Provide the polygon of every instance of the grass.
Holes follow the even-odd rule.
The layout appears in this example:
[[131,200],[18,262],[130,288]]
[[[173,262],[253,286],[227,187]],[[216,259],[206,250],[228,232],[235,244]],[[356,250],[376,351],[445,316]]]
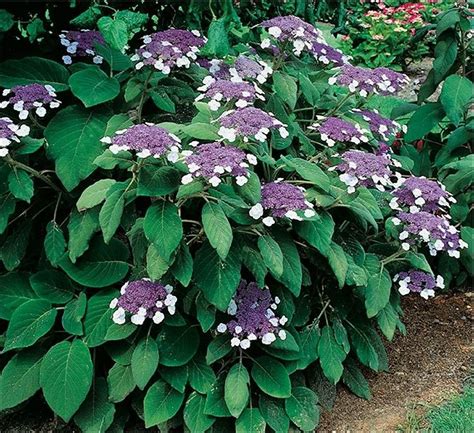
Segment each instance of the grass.
[[[417,432],[442,433],[470,433],[474,432],[474,387],[468,385],[461,394],[453,396],[439,406],[428,408],[426,412],[426,405],[420,404],[413,407],[408,411],[407,418],[403,426],[398,429],[398,433],[413,433]],[[422,408],[424,413],[420,414]]]

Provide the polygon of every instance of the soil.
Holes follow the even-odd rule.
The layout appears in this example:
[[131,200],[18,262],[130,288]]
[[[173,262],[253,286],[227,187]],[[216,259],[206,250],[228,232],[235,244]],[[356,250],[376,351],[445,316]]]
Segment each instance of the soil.
[[371,401],[360,399],[341,386],[333,411],[323,413],[318,432],[355,432],[368,433],[395,432],[400,425],[404,423],[408,415],[416,406],[438,404],[455,392],[460,391],[463,382],[472,371],[473,339],[473,313],[472,304],[474,293],[439,296],[429,301],[416,297],[405,298],[403,304],[405,315],[404,320],[407,330],[407,336],[397,336],[387,347],[390,369],[390,373],[372,374],[368,376],[373,397]]

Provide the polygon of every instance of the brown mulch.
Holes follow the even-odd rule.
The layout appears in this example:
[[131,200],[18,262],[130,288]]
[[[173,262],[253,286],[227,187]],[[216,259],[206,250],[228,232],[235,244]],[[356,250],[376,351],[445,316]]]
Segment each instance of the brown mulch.
[[439,296],[427,302],[419,297],[403,298],[403,305],[405,315],[404,320],[407,330],[407,336],[397,336],[392,343],[387,343],[390,373],[372,374],[368,377],[373,397],[371,401],[360,399],[341,386],[333,411],[323,413],[317,432],[395,432],[398,426],[404,422],[411,406],[422,403],[437,404],[454,392],[459,391],[463,381],[471,373],[473,348],[473,317],[472,302],[474,298],[473,293]]

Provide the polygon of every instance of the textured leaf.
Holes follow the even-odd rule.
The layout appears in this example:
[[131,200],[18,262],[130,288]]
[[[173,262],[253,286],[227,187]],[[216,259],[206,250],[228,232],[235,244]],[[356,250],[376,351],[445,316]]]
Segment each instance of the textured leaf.
[[29,203],[34,193],[34,186],[33,181],[31,177],[25,170],[15,169],[10,172],[8,176],[9,189],[13,196],[20,200],[23,200]]
[[116,403],[122,401],[133,391],[135,387],[135,383],[133,379],[132,370],[130,365],[125,366],[117,363],[109,370],[109,373],[107,379],[109,400]]
[[185,424],[189,429],[193,433],[203,433],[207,431],[212,425],[215,421],[215,418],[209,416],[204,413],[205,401],[206,403],[205,397],[199,394],[200,393],[193,392],[189,397],[185,405],[183,413],[184,420]]
[[149,388],[144,399],[144,412],[145,426],[148,428],[165,422],[173,418],[180,408],[184,400],[184,394],[177,391],[164,382],[162,381],[157,381]]
[[289,429],[290,422],[288,417],[285,411],[284,405],[284,401],[282,400],[270,398],[263,394],[261,394],[259,398],[259,408],[262,415],[267,424],[271,428],[277,433],[288,433]]
[[110,302],[114,296],[113,292],[107,291],[100,291],[88,300],[87,309],[84,322],[84,342],[90,347],[95,347],[104,343],[107,332],[112,322],[112,311],[109,306]]
[[293,388],[291,397],[285,400],[285,409],[292,422],[303,431],[313,431],[319,423],[319,411],[317,405],[318,399],[315,393],[310,389],[303,387],[297,387]]
[[343,372],[343,367],[342,363],[346,357],[346,353],[336,340],[332,328],[329,326],[325,326],[322,330],[318,346],[318,351],[321,367],[326,377],[333,383],[337,383],[341,377]]
[[278,243],[269,235],[265,235],[258,238],[258,246],[262,257],[265,264],[272,273],[279,276],[283,273],[283,253]]
[[62,317],[62,325],[65,331],[71,334],[76,335],[83,335],[83,330],[82,319],[86,312],[87,302],[87,298],[84,292],[82,292],[77,299],[74,299],[67,304],[66,305]]
[[288,372],[282,364],[274,358],[267,356],[262,356],[254,360],[251,372],[252,378],[261,390],[272,397],[281,398],[288,398],[291,394],[291,384]]
[[222,260],[225,260],[232,244],[233,236],[232,229],[226,216],[222,208],[219,204],[211,203],[210,202],[205,204],[202,210],[202,222],[205,233],[212,247],[215,248],[218,254]]
[[265,429],[266,425],[265,421],[260,412],[259,408],[250,408],[245,410],[236,422],[236,433],[245,433],[249,432],[256,433],[265,433]]
[[59,262],[61,258],[65,253],[66,249],[66,243],[63,232],[59,226],[54,222],[49,222],[46,228],[46,234],[44,242],[44,246],[47,258],[53,266],[56,266]]
[[9,320],[15,309],[21,305],[33,299],[37,299],[37,296],[31,287],[26,273],[11,272],[0,276],[0,318],[2,319]]
[[449,119],[457,126],[458,126],[464,115],[467,110],[469,101],[472,99],[474,92],[474,87],[472,81],[467,78],[457,75],[450,75],[444,82],[440,96],[440,100]]
[[133,352],[131,362],[132,374],[135,382],[140,389],[144,389],[158,367],[159,357],[158,347],[156,341],[149,336],[142,338],[137,344]]
[[68,225],[69,238],[68,245],[69,257],[72,263],[76,263],[76,260],[88,249],[90,241],[94,234],[100,229],[98,217],[99,213],[99,208],[84,211],[79,213],[75,209],[71,214]]
[[157,340],[160,353],[160,363],[165,366],[174,367],[187,364],[197,352],[199,345],[199,335],[196,328],[187,326],[182,327],[170,326],[164,326],[158,336]]
[[74,288],[69,279],[61,272],[53,270],[44,270],[32,275],[30,278],[30,283],[33,289],[38,296],[39,297],[53,303],[63,304],[72,299],[74,292]]
[[115,78],[107,76],[100,68],[90,67],[77,72],[70,76],[69,81],[69,85],[73,94],[83,102],[84,106],[88,108],[114,99],[120,93],[120,84]]
[[117,182],[112,179],[101,179],[88,187],[83,191],[76,204],[76,206],[79,212],[93,207],[101,203],[106,199],[107,193],[112,185],[113,185]]
[[249,390],[250,378],[247,370],[240,362],[231,367],[225,379],[224,398],[228,409],[233,417],[238,418],[246,407],[250,396]]

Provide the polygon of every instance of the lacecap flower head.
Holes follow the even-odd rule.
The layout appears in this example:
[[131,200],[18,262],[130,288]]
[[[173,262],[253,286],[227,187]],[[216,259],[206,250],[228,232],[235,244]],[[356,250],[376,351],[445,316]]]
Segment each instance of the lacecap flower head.
[[239,347],[243,349],[248,349],[253,341],[261,340],[262,344],[269,345],[277,339],[285,340],[287,336],[286,331],[280,328],[287,323],[287,318],[284,316],[279,317],[274,313],[280,302],[278,297],[273,298],[268,288],[261,289],[255,282],[248,283],[242,279],[234,297],[231,301],[227,311],[231,315],[236,317],[227,323],[220,323],[217,328],[218,333],[228,333],[232,336],[231,343],[232,347]]
[[14,123],[9,117],[4,117],[0,119],[0,157],[5,157],[9,152],[8,148],[12,141],[16,142],[20,142],[20,138],[28,135],[31,129],[26,125],[22,125],[20,126]]
[[199,31],[195,30],[191,31],[179,29],[168,29],[168,30],[157,32],[143,37],[143,43],[136,53],[131,59],[136,62],[135,68],[140,69],[144,66],[152,66],[156,69],[164,74],[169,74],[174,67],[183,68],[187,68],[191,65],[191,60],[196,60],[199,48],[203,46],[205,42],[205,38],[200,35]]
[[232,100],[236,107],[242,108],[252,104],[256,99],[265,100],[264,93],[257,85],[245,82],[236,82],[228,80],[217,80],[210,76],[204,78],[204,85],[197,89],[203,93],[196,98],[196,102],[205,99],[209,101],[208,106],[212,111],[216,111],[220,108],[222,103],[228,103]]
[[318,42],[314,42],[312,45],[311,52],[316,60],[326,65],[332,64],[334,66],[342,66],[348,62],[348,58],[341,51],[337,49],[332,47],[326,43]]
[[229,67],[229,73],[231,81],[239,82],[243,80],[255,80],[261,84],[265,83],[268,78],[273,72],[272,68],[265,62],[259,59],[255,60],[249,57],[242,55],[240,55],[236,60],[233,66]]
[[127,129],[116,131],[114,137],[105,137],[100,140],[104,143],[109,144],[109,149],[114,155],[121,151],[134,150],[139,158],[146,158],[151,156],[155,158],[159,158],[165,155],[169,161],[174,162],[178,161],[181,144],[178,137],[167,131],[163,128],[151,123],[146,123],[131,126]]
[[402,241],[402,248],[407,251],[415,244],[426,244],[432,256],[436,256],[439,251],[446,251],[450,257],[460,258],[460,250],[469,246],[460,238],[458,230],[444,217],[435,215],[427,212],[421,211],[416,213],[399,212],[396,217],[392,218],[392,223],[396,226],[401,226],[401,231],[398,238]]
[[84,29],[79,31],[72,30],[68,31],[64,31],[59,35],[61,44],[66,47],[67,54],[62,57],[64,64],[71,64],[74,57],[84,58],[87,57],[92,57],[93,63],[100,64],[103,62],[103,57],[96,53],[96,44],[104,45],[105,41],[101,33],[98,31]]
[[169,285],[164,286],[160,283],[151,281],[150,279],[145,278],[139,280],[131,281],[124,284],[121,289],[119,297],[113,299],[110,303],[110,308],[115,310],[112,317],[114,322],[121,325],[125,323],[127,316],[130,316],[130,321],[136,325],[142,325],[146,318],[151,318],[155,324],[159,324],[164,320],[166,312],[171,315],[175,314],[176,309],[175,305],[177,300],[176,296],[172,295],[173,287]]
[[244,142],[248,142],[250,137],[262,142],[266,141],[268,133],[273,129],[277,129],[282,138],[287,138],[289,134],[284,124],[276,119],[271,113],[267,113],[257,108],[251,107],[247,107],[225,112],[219,119],[220,127],[218,134],[230,142],[234,142],[238,136],[242,137]]
[[330,147],[334,146],[337,143],[351,143],[358,144],[362,142],[369,142],[368,131],[362,128],[356,123],[352,123],[337,117],[326,117],[319,116],[319,121],[308,127],[310,129],[318,131],[322,140]]
[[23,85],[17,86],[10,89],[3,90],[2,95],[5,96],[9,96],[7,100],[0,103],[0,108],[5,108],[9,105],[12,105],[14,110],[19,112],[19,118],[23,120],[27,118],[30,112],[34,112],[40,117],[44,117],[47,111],[45,107],[53,108],[57,108],[61,103],[56,97],[55,89],[49,85],[36,84]]
[[262,220],[263,224],[270,226],[275,223],[275,218],[286,218],[299,221],[303,220],[303,217],[310,218],[316,214],[313,209],[314,205],[305,199],[305,189],[301,187],[279,180],[277,181],[268,183],[263,185],[261,191],[261,202],[256,204],[250,210],[248,215],[257,220],[267,214]]
[[222,182],[222,178],[227,177],[234,177],[238,185],[241,186],[247,183],[249,174],[248,168],[249,164],[256,165],[257,161],[256,157],[251,154],[247,154],[242,150],[233,146],[227,146],[220,142],[214,142],[198,145],[192,153],[184,159],[190,173],[182,177],[182,183],[187,184],[198,178],[203,178],[213,186],[216,187]]
[[400,124],[390,119],[388,119],[380,115],[377,110],[366,110],[354,109],[353,111],[362,116],[363,119],[368,122],[370,130],[373,134],[381,137],[384,141],[388,141],[390,136],[395,135],[401,128]]
[[436,181],[430,180],[424,177],[411,176],[405,179],[401,179],[398,186],[392,193],[394,196],[390,203],[390,208],[398,210],[407,210],[411,213],[415,213],[422,211],[433,213],[446,212],[450,207],[450,203],[456,203],[455,198],[448,192],[443,185]]
[[435,278],[432,274],[418,270],[411,270],[407,272],[401,272],[395,275],[393,279],[394,282],[398,282],[398,290],[401,295],[406,295],[410,293],[417,293],[425,299],[435,296],[435,288],[445,288],[443,276],[439,275]]

